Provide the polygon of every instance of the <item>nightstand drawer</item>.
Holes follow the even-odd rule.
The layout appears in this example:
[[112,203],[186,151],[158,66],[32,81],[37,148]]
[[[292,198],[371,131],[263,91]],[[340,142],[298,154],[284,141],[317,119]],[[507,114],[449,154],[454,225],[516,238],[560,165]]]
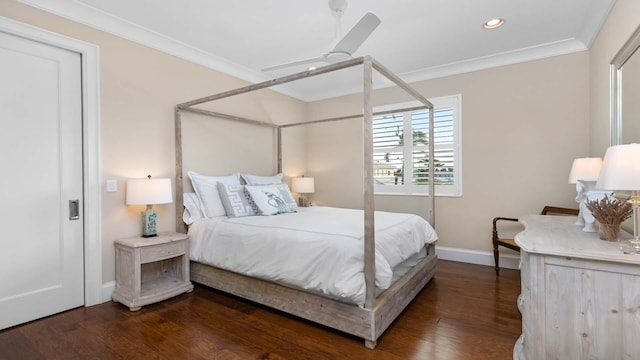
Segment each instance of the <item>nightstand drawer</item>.
[[177,256],[185,254],[185,241],[181,241],[171,244],[166,244],[151,246],[144,247],[140,249],[141,253],[140,254],[141,263],[160,260]]

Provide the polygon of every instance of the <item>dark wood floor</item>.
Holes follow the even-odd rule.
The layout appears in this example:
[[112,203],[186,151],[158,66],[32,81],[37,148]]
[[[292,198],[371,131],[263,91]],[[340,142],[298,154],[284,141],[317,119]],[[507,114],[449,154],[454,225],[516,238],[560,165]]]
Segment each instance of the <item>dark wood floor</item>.
[[193,292],[132,312],[122,305],[111,302],[87,308],[79,308],[0,332],[0,359],[370,359],[512,359],[512,347],[520,334],[521,323],[516,301],[520,288],[518,271],[503,270],[497,279],[492,268],[440,260],[435,277],[382,336],[375,351],[366,349],[362,340],[199,286]]

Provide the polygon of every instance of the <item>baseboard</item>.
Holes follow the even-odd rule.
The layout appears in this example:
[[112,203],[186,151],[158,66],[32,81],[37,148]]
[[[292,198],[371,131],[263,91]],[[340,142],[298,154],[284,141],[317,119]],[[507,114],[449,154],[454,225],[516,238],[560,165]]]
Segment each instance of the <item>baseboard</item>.
[[102,288],[102,293],[101,297],[102,303],[104,303],[112,300],[112,298],[111,297],[115,289],[115,281],[109,281],[111,282],[103,283]]
[[[491,252],[480,251],[449,247],[436,246],[436,253],[439,259],[489,266],[494,267],[494,262],[493,253]],[[506,254],[500,254],[500,268],[519,269],[520,258],[518,255]]]

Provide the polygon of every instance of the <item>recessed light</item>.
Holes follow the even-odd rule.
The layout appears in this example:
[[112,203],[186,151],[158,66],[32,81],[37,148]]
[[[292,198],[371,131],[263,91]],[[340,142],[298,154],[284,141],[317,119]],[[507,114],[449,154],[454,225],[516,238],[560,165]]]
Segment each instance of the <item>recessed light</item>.
[[316,67],[312,66],[307,69],[309,71],[316,70]]
[[483,24],[483,27],[486,29],[493,29],[497,28],[501,26],[505,23],[505,20],[503,19],[497,18],[493,18]]

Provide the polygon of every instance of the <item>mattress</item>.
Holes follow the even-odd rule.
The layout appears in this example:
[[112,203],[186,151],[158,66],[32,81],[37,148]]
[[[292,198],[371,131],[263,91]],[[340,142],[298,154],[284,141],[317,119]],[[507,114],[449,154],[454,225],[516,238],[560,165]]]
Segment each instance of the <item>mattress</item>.
[[[363,228],[364,218],[363,211],[359,210],[325,207],[298,208],[298,213],[281,214],[274,216],[220,217],[199,219],[190,226],[190,258],[194,261],[250,276],[280,283],[313,292],[334,299],[363,306],[365,299]],[[425,254],[425,245],[437,241],[437,234],[427,221],[417,215],[385,212],[375,212],[376,250],[376,287],[381,290],[387,289],[400,274],[408,271],[410,265],[417,263]]]

